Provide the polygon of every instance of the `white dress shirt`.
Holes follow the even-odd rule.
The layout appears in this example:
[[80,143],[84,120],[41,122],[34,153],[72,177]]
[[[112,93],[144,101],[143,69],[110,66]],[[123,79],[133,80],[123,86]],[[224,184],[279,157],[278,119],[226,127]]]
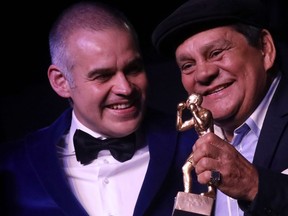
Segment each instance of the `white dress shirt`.
[[99,151],[98,158],[88,165],[83,165],[75,159],[76,158],[73,141],[73,135],[78,128],[95,137],[101,137],[101,135],[90,130],[80,123],[73,112],[72,115],[72,121],[70,130],[65,139],[66,143],[62,157],[65,171],[67,175],[69,183],[75,195],[86,210],[90,216],[132,216],[134,209],[147,169],[150,157],[148,147],[147,145],[137,151],[131,159],[122,163],[113,158],[113,157],[108,150]]

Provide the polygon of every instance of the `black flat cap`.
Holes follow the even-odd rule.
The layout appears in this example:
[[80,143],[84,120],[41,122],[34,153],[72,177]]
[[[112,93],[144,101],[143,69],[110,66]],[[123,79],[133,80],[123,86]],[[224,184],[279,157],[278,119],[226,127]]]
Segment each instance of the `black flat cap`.
[[194,34],[214,27],[227,25],[235,23],[243,23],[262,28],[268,28],[268,14],[265,7],[260,0],[189,0],[183,4],[158,25],[152,34],[152,42],[159,53],[170,57],[174,56],[176,48],[186,39]]

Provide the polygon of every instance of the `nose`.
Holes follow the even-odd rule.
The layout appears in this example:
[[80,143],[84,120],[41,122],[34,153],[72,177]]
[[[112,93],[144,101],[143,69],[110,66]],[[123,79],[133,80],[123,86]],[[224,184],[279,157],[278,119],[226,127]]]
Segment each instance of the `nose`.
[[217,66],[211,63],[203,62],[199,63],[197,63],[196,67],[195,80],[200,83],[205,85],[209,84],[218,76],[219,72],[219,70]]
[[123,95],[127,95],[131,94],[132,90],[132,88],[133,84],[129,81],[128,77],[122,72],[117,72],[115,76],[113,88],[112,88],[114,93],[116,94]]

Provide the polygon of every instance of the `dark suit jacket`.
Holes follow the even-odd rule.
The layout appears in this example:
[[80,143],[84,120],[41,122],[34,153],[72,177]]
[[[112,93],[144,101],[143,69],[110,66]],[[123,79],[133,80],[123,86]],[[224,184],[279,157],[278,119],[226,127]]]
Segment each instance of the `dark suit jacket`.
[[252,204],[250,213],[249,210],[246,215],[261,216],[288,216],[288,175],[279,174],[288,168],[288,78],[288,74],[283,73],[282,78],[273,97],[268,109],[260,135],[255,154],[253,164],[256,164],[259,174],[259,191],[255,201]]
[[[62,136],[68,131],[71,121],[71,109],[68,109],[49,127],[39,130],[27,136],[19,142],[4,145],[9,146],[9,153],[2,151],[0,167],[1,186],[0,215],[5,211],[4,215],[51,216],[58,216],[62,215],[73,216],[83,216],[88,215],[70,189],[66,179],[65,174],[59,162],[56,152],[56,144],[60,142]],[[164,216],[171,216],[175,197],[178,191],[183,191],[183,181],[181,168],[191,151],[194,142],[197,136],[193,129],[178,134],[175,123],[176,117],[173,116],[168,119],[161,114],[153,111],[148,113],[143,125],[145,129],[145,135],[148,140],[150,152],[150,160],[145,178],[136,205],[134,212],[135,216],[147,215]],[[195,182],[195,191],[198,190]]]

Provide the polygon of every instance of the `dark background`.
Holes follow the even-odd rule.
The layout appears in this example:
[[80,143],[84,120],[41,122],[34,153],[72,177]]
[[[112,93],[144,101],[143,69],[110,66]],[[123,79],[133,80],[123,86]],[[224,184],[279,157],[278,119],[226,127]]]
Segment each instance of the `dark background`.
[[[43,1],[23,1],[20,3],[12,2],[2,5],[2,11],[8,14],[1,20],[2,34],[2,60],[1,75],[0,96],[1,105],[0,106],[0,142],[6,141],[18,138],[25,134],[38,128],[46,126],[53,122],[62,112],[68,105],[67,101],[59,97],[50,87],[47,76],[47,69],[50,62],[48,48],[48,32],[52,23],[59,13],[67,6],[72,3],[77,2],[76,0],[59,0],[57,4],[50,1],[41,0]],[[135,27],[138,32],[147,67],[148,76],[150,80],[151,92],[150,105],[156,108],[172,114],[176,111],[176,104],[181,100],[186,100],[186,95],[180,82],[180,75],[174,61],[170,61],[158,56],[151,44],[151,33],[158,23],[180,5],[186,1],[184,0],[166,1],[160,2],[148,0],[123,1],[117,0],[108,0],[104,1],[114,5],[123,11],[127,16]],[[277,40],[281,42],[281,53],[287,61],[288,25],[287,18],[288,10],[284,0],[263,0],[269,10],[267,14],[270,18],[271,22],[272,30]]]

